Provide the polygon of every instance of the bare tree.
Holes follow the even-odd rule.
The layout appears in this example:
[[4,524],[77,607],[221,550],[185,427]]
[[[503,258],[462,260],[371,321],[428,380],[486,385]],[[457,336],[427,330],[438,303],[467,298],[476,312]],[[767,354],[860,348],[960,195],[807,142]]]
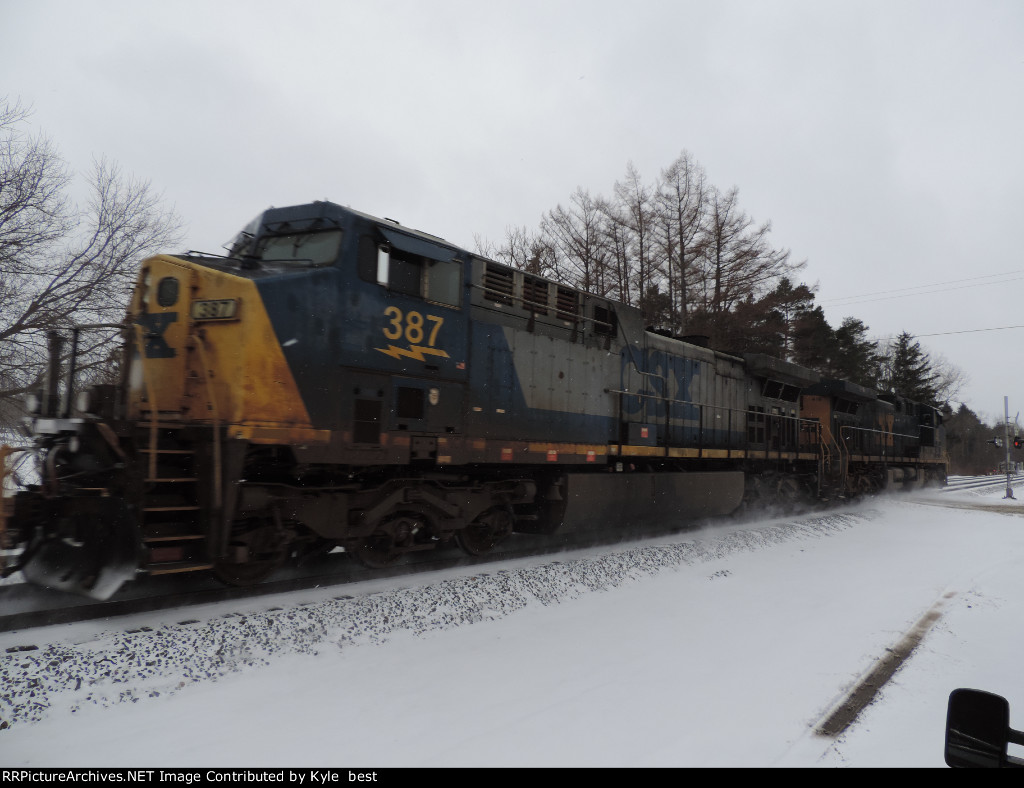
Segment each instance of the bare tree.
[[631,259],[636,297],[636,304],[650,323],[653,316],[649,301],[658,291],[658,277],[662,261],[655,239],[656,210],[654,188],[644,184],[633,163],[629,162],[625,181],[616,182],[614,189],[617,208],[608,217],[621,224],[628,238],[628,253]]
[[772,225],[768,221],[756,227],[753,219],[738,207],[738,191],[735,187],[724,193],[714,189],[710,203],[707,239],[703,257],[706,279],[703,305],[709,314],[714,315],[727,311],[740,300],[761,295],[781,276],[790,274],[804,267],[806,262],[793,263],[789,261],[790,251],[774,249],[767,239]]
[[494,259],[496,255],[497,251],[493,242],[477,233],[474,233],[473,237],[474,243],[474,251],[479,255],[486,258]]
[[507,227],[505,243],[494,251],[494,259],[525,272],[564,281],[564,273],[557,268],[554,250],[544,237],[522,226],[520,227]]
[[935,402],[944,405],[949,405],[958,398],[964,386],[970,382],[970,376],[961,368],[955,365],[943,356],[938,355],[933,362],[933,370],[937,376]]
[[[775,248],[769,241],[771,222],[758,224],[739,207],[736,187],[724,193],[708,183],[704,169],[685,151],[662,172],[654,187],[644,183],[632,162],[627,165],[626,178],[616,182],[610,200],[578,187],[565,208],[562,204],[544,214],[538,234],[523,227],[507,228],[505,244],[494,250],[494,257],[513,266],[641,308],[646,322],[679,333],[705,334],[715,340],[743,341],[742,325],[757,307],[772,308],[764,299],[781,280],[804,267],[806,262],[792,262],[789,250]],[[782,352],[790,352],[791,334],[784,335]],[[478,250],[486,248],[484,242],[476,238]]]
[[541,222],[541,232],[558,255],[558,267],[563,273],[567,282],[582,289],[602,296],[607,295],[611,287],[607,239],[603,231],[603,219],[599,199],[595,199],[584,189],[578,188],[571,197],[568,208],[563,208],[561,204],[546,213]]
[[636,304],[634,277],[635,270],[631,253],[631,232],[619,206],[614,202],[601,198],[597,202],[602,216],[602,228],[604,240],[609,256],[608,261],[609,295],[620,302],[632,305]]
[[706,221],[708,189],[704,170],[686,150],[662,173],[656,197],[658,210],[659,243],[662,255],[667,263],[667,279],[672,327],[685,333],[691,296],[689,289],[693,264],[701,257],[706,241]]
[[[21,417],[20,396],[38,386],[46,368],[45,332],[82,323],[117,322],[123,319],[132,283],[141,258],[180,240],[180,220],[175,213],[162,207],[160,198],[148,183],[123,175],[117,166],[104,160],[95,162],[91,178],[91,198],[83,209],[72,204],[67,192],[73,178],[52,142],[41,135],[29,136],[23,129],[29,113],[21,104],[0,103],[0,426],[10,429]],[[79,350],[84,373],[96,373],[109,363],[119,339],[115,330],[89,335]]]

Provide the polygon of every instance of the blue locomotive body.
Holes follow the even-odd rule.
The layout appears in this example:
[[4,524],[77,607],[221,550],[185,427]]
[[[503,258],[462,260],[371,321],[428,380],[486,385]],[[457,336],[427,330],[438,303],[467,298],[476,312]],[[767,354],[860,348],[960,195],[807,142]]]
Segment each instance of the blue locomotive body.
[[17,566],[36,582],[105,597],[134,574],[211,570],[228,583],[255,583],[291,557],[340,546],[373,567],[453,540],[472,555],[486,552],[513,531],[546,532],[637,520],[673,523],[734,512],[744,501],[822,499],[946,476],[940,413],[928,406],[883,398],[852,384],[824,381],[812,370],[761,355],[733,355],[647,329],[637,309],[482,257],[425,233],[327,202],[267,210],[239,235],[227,257],[163,255],[144,261],[125,326],[125,376],[116,390],[93,392],[78,412],[52,403],[73,402],[74,374],[62,375],[59,349],[34,427],[43,483],[20,492],[0,531],[25,549]]

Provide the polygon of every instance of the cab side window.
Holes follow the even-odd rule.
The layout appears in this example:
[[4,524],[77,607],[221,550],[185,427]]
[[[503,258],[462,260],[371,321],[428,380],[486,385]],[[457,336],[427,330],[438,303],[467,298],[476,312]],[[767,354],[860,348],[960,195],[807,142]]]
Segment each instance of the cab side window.
[[436,303],[456,308],[460,306],[463,287],[463,263],[455,258],[454,251],[427,241],[392,231],[383,230],[383,242],[367,234],[360,238],[358,258],[359,275],[364,280],[378,283],[392,292],[418,297]]
[[416,296],[424,296],[424,267],[422,258],[411,256],[394,249],[390,253],[390,264],[388,276],[388,287],[394,292]]
[[462,288],[463,270],[462,263],[456,260],[445,262],[428,260],[425,272],[426,285],[424,296],[431,301],[455,307],[459,306]]
[[358,272],[361,279],[368,282],[375,282],[377,273],[378,244],[374,237],[367,235],[362,235],[359,240],[358,253]]

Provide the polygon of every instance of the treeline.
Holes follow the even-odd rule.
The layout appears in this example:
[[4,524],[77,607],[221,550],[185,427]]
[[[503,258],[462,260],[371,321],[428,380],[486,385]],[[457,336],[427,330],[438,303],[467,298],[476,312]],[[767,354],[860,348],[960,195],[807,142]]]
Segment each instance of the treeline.
[[815,300],[814,288],[795,281],[796,274],[807,265],[770,241],[771,222],[757,222],[740,207],[738,188],[723,190],[710,183],[703,168],[686,150],[648,184],[630,162],[624,179],[615,183],[610,196],[596,195],[580,186],[565,203],[544,212],[538,228],[510,227],[499,245],[476,238],[479,253],[533,273],[638,307],[650,327],[674,336],[707,336],[713,348],[736,352],[762,352],[807,366],[826,376],[845,379],[884,392],[897,392],[918,401],[948,406],[965,382],[964,373],[941,360],[933,360],[911,334],[904,332],[888,343],[870,340],[866,324],[854,317],[846,317],[837,328],[830,325]]
[[[993,438],[1005,439],[1005,430],[1001,422],[990,424],[983,422],[966,404],[961,404],[957,410],[948,414],[945,418],[947,437],[947,450],[950,462],[950,473],[966,475],[978,475],[997,471],[1000,463],[1006,459],[1006,447],[998,447],[989,442]],[[1010,448],[1011,462],[1024,461],[1024,451]],[[1011,424],[1011,441],[1014,432]]]

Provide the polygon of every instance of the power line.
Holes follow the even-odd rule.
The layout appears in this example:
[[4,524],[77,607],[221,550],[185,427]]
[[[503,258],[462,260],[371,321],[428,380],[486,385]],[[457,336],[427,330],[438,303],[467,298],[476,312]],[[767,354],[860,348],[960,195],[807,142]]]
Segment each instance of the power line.
[[[958,279],[946,282],[937,282],[933,284],[919,284],[918,288],[905,288],[901,291],[880,291],[880,293],[890,293],[885,296],[869,293],[859,296],[850,296],[846,298],[829,299],[821,302],[822,305],[837,306],[849,306],[853,304],[866,304],[875,301],[889,301],[899,298],[907,298],[911,296],[932,296],[942,293],[947,293],[952,290],[966,290],[970,288],[986,288],[996,284],[1007,284],[1013,281],[1020,281],[1024,276],[1015,276],[1010,278],[993,281],[984,281],[973,284],[958,283],[972,281],[972,279]],[[920,290],[922,288],[937,288],[937,290]],[[906,292],[920,289],[918,293]],[[991,278],[978,276],[977,278]],[[874,299],[870,296],[879,296]],[[939,287],[947,285],[952,287]]]
[[915,337],[926,337],[959,334],[986,332],[1024,328],[1024,325],[1017,325],[1015,326],[1009,326],[989,328],[943,332],[939,332],[926,334],[916,334]]
[[[973,329],[919,334],[907,332],[914,339],[939,336],[997,331],[1024,328],[1024,324],[1015,326],[1008,326],[978,329]],[[878,342],[887,341],[893,341],[897,335],[894,334],[874,338],[872,341]]]
[[[932,283],[894,290],[880,291],[858,295],[824,300],[819,303],[823,305],[840,306],[923,295],[931,295],[950,291],[970,288],[1005,284],[1022,280],[1024,276],[1015,275],[1022,272],[1008,272],[1003,274],[995,274],[937,283]],[[991,279],[995,277],[1010,277],[987,282],[976,282],[980,279]],[[975,281],[975,284],[963,284]]]
[[935,287],[974,281],[981,279],[990,279],[995,277],[1014,276],[1020,274],[1024,274],[1024,270],[1018,269],[1010,271],[976,276],[942,282],[932,282],[894,290],[890,288],[885,290],[875,291],[857,295],[837,298],[832,300],[844,300],[847,298],[858,298],[916,290],[925,287]]
[[[931,295],[955,289],[1003,284],[1023,279],[1024,270],[1016,270],[995,274],[989,274],[942,282],[931,283],[892,290],[876,291],[854,296],[824,300],[820,304],[841,305],[895,299],[918,295]],[[999,331],[1024,328],[1024,324],[998,327],[938,332],[911,335],[918,338]],[[879,338],[873,341],[890,341],[895,337],[890,336]],[[997,281],[978,282],[985,279],[994,279]],[[941,288],[939,289],[922,289],[924,288]],[[963,284],[973,282],[977,284]]]

